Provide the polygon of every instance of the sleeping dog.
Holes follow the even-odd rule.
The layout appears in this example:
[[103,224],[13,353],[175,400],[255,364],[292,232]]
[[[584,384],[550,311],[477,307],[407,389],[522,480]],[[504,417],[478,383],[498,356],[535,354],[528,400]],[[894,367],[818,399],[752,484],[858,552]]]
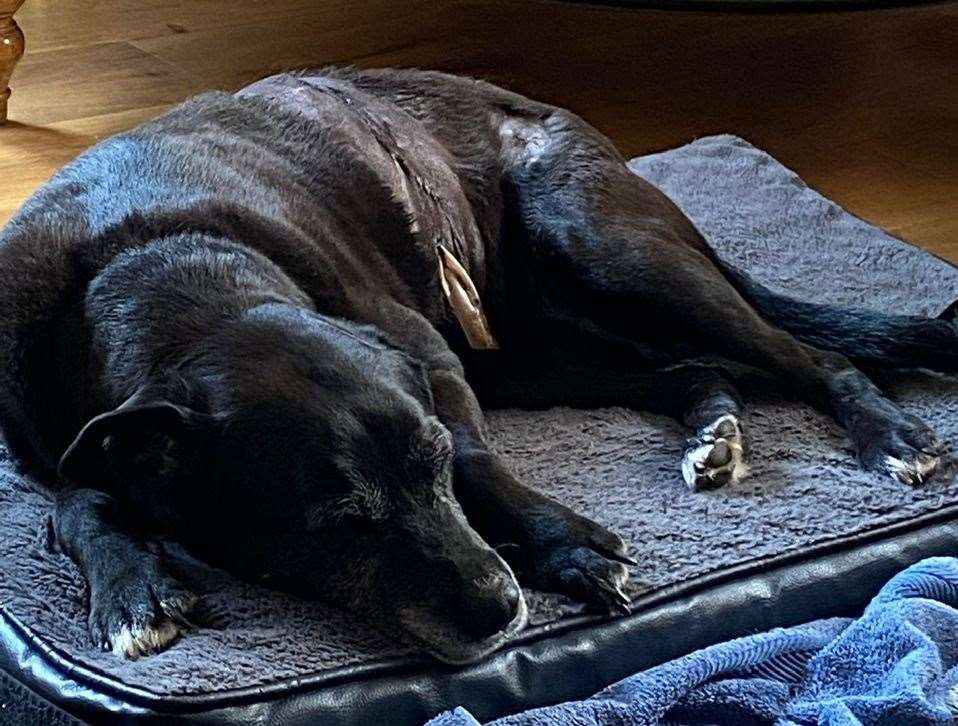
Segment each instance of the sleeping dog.
[[337,604],[389,631],[399,631],[445,662],[467,662],[499,646],[524,626],[526,609],[519,583],[627,613],[628,550],[621,538],[519,482],[485,442],[481,406],[625,405],[676,416],[689,428],[689,445],[676,471],[692,489],[721,486],[744,475],[746,448],[733,361],[772,374],[785,391],[832,415],[846,430],[864,466],[917,486],[934,473],[943,446],[930,429],[887,399],[853,363],[958,370],[956,305],[935,319],[889,315],[787,299],[719,260],[693,224],[658,190],[631,173],[610,141],[573,114],[478,81],[430,72],[328,70],[271,77],[233,94],[205,93],[138,129],[100,143],[61,171],[28,202],[0,236],[0,420],[12,450],[46,482],[55,497],[54,533],[89,581],[90,631],[96,644],[131,659],[164,648],[184,631],[195,597],[166,571],[146,538],[167,535],[243,578],[264,578]]

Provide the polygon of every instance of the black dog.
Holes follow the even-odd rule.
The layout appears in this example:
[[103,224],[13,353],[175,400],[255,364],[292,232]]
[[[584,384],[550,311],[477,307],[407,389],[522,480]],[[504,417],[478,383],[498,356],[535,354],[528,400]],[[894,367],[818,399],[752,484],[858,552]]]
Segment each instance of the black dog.
[[516,580],[605,607],[626,609],[627,547],[617,536],[521,484],[485,445],[480,405],[623,404],[675,415],[695,432],[681,468],[692,488],[718,486],[742,474],[744,445],[738,396],[726,368],[700,359],[712,354],[769,371],[792,394],[833,415],[847,430],[865,466],[917,485],[935,470],[941,445],[931,430],[887,400],[848,358],[875,364],[958,370],[955,306],[939,319],[882,315],[784,299],[720,262],[690,221],[662,193],[629,172],[613,144],[573,114],[479,82],[421,71],[326,71],[272,77],[235,94],[202,94],[167,115],[93,148],[54,177],[11,222],[0,239],[0,415],[9,442],[56,490],[55,532],[89,579],[92,634],[97,643],[132,658],[162,648],[179,635],[194,599],[144,546],[145,532],[171,534],[208,559],[250,579],[267,575],[406,633],[444,661],[466,662],[495,648],[524,625],[526,607]]

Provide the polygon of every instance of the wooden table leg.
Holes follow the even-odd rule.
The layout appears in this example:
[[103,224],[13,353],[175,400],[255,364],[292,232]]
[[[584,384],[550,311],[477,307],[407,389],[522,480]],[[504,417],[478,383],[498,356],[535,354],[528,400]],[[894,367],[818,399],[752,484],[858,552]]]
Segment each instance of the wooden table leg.
[[17,63],[23,55],[25,43],[23,33],[12,17],[25,0],[0,0],[0,125],[7,120],[7,102],[11,92],[8,86],[10,78]]

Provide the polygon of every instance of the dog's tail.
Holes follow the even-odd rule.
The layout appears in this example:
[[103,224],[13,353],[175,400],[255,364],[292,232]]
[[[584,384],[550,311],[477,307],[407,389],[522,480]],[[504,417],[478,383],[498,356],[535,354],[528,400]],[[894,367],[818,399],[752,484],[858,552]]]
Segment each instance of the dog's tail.
[[906,315],[884,314],[860,308],[850,308],[824,303],[814,303],[796,300],[769,290],[746,273],[724,262],[717,262],[723,272],[740,294],[770,322],[790,333],[800,340],[816,347],[841,353],[856,361],[893,367],[922,367],[944,372],[958,371],[958,300],[954,301],[936,318]]

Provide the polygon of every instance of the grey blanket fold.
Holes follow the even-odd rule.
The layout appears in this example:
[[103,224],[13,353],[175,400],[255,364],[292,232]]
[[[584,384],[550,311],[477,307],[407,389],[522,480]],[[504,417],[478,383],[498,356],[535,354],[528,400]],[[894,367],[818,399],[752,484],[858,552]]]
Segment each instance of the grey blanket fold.
[[[731,487],[699,494],[687,491],[678,467],[685,432],[670,419],[622,409],[489,412],[493,444],[523,479],[623,535],[641,555],[634,581],[657,589],[755,558],[775,555],[931,512],[958,500],[955,458],[950,454],[942,473],[927,486],[914,490],[883,476],[861,472],[840,429],[823,415],[759,389],[748,401],[746,423],[753,452],[750,477]],[[0,446],[0,607],[58,651],[104,675],[157,694],[191,694],[261,685],[408,653],[413,650],[329,607],[238,581],[193,560],[172,544],[167,549],[185,583],[204,596],[197,631],[162,654],[131,663],[95,649],[87,636],[84,580],[70,559],[51,548],[46,525],[51,506],[16,470]],[[734,136],[714,136],[677,149],[633,160],[631,168],[665,190],[700,227],[719,253],[775,289],[807,300],[824,300],[907,313],[936,315],[958,297],[958,269],[857,219],[811,189],[768,155]],[[926,372],[882,373],[879,380],[896,400],[936,429],[953,451],[958,444],[958,381]],[[529,601],[533,625],[558,620],[578,609],[558,596],[531,593]]]

